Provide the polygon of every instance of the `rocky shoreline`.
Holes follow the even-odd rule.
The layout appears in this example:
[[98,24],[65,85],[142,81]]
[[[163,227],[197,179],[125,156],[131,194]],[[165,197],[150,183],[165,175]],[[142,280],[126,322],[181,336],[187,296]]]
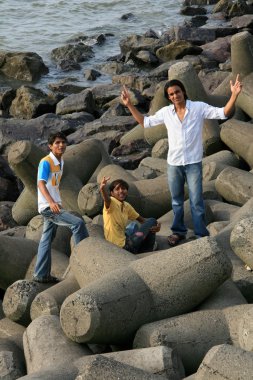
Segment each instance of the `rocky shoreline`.
[[[48,69],[37,53],[0,51],[0,74],[7,79],[19,80],[19,86],[0,86],[0,290],[0,378],[19,379],[132,379],[252,379],[252,336],[253,238],[253,102],[253,6],[250,1],[210,0],[185,0],[180,13],[193,16],[182,25],[170,28],[160,36],[150,30],[143,35],[132,34],[120,41],[121,54],[84,73],[91,86],[84,89],[70,80],[50,84],[48,94],[33,85]],[[206,120],[203,133],[203,186],[210,237],[193,240],[189,201],[185,199],[185,217],[189,230],[186,242],[169,250],[166,240],[172,215],[166,177],[168,140],[164,125],[147,130],[139,127],[120,101],[120,92],[123,85],[128,86],[133,102],[141,112],[152,114],[168,103],[163,96],[163,85],[169,79],[180,79],[185,85],[189,99],[205,101],[213,105],[223,106],[229,97],[229,83],[239,72],[243,85],[233,117],[222,123]],[[43,219],[37,214],[36,177],[38,163],[47,150],[47,137],[51,131],[63,131],[70,141],[65,160],[65,171],[61,186],[64,207],[85,217],[90,236],[73,249],[68,229],[59,228],[53,244],[53,273],[65,279],[56,286],[34,283],[31,279]],[[130,183],[129,201],[144,216],[154,216],[161,221],[162,227],[157,237],[158,251],[135,256],[105,241],[103,237],[101,217],[102,201],[97,184],[105,174],[113,179],[121,177]],[[94,54],[91,44],[103,44],[107,36],[102,34],[91,39],[80,36],[63,47],[55,49],[51,55],[59,70],[70,71],[77,68]],[[111,76],[111,83],[96,85],[96,79],[103,72]]]

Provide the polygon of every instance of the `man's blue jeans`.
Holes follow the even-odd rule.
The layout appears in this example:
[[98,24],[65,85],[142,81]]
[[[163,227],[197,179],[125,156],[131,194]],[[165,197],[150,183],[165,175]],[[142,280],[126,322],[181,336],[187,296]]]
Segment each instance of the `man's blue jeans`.
[[172,207],[174,214],[174,220],[171,229],[173,233],[181,235],[186,235],[187,231],[184,221],[184,188],[185,182],[187,182],[188,188],[191,211],[194,228],[194,232],[197,237],[209,236],[209,233],[206,227],[205,218],[205,211],[202,186],[202,162],[191,164],[183,166],[176,166],[168,165],[168,182],[172,199]]
[[123,248],[133,253],[149,252],[153,250],[155,242],[156,234],[151,232],[150,233],[150,228],[157,225],[157,220],[154,218],[149,218],[144,221],[140,226],[136,221],[132,222],[127,226],[126,231],[126,243]]
[[74,215],[62,209],[59,214],[56,214],[51,211],[49,207],[41,212],[41,214],[44,218],[43,232],[41,238],[38,249],[37,259],[35,267],[34,276],[40,278],[44,278],[50,276],[51,266],[51,244],[55,236],[57,226],[66,226],[70,228],[73,234],[75,244],[77,244],[82,240],[89,236],[89,235],[84,222],[81,218]]

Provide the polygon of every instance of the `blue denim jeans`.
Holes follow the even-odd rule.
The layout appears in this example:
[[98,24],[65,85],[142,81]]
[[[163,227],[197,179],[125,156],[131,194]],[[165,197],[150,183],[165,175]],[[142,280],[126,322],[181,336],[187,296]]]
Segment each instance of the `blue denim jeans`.
[[132,222],[127,226],[126,231],[126,243],[123,248],[133,253],[149,252],[153,250],[156,234],[151,232],[150,233],[150,228],[157,225],[157,220],[154,218],[148,218],[145,222],[140,225],[136,221]]
[[188,186],[189,198],[192,217],[194,228],[194,232],[197,237],[209,236],[209,233],[206,227],[205,218],[205,211],[202,186],[202,162],[181,166],[176,166],[168,165],[168,182],[172,199],[172,207],[174,214],[174,219],[171,228],[172,232],[181,235],[186,235],[187,231],[184,221],[184,186],[186,181]]
[[55,236],[57,226],[66,226],[70,228],[73,234],[75,244],[77,244],[82,240],[89,236],[89,235],[84,222],[81,218],[74,215],[62,209],[59,214],[56,214],[51,211],[49,207],[41,212],[41,214],[44,218],[43,230],[38,249],[37,259],[34,272],[34,276],[40,278],[44,278],[50,276],[51,266],[51,244]]

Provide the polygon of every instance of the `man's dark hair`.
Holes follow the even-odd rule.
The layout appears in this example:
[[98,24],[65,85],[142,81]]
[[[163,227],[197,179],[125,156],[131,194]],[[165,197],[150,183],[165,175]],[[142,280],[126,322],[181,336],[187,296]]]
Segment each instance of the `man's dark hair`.
[[113,181],[112,181],[109,187],[109,191],[112,192],[117,185],[119,185],[123,188],[127,189],[128,191],[129,187],[129,186],[127,182],[121,179],[117,179]]
[[60,138],[64,140],[67,144],[68,141],[67,138],[63,132],[55,132],[51,133],[48,137],[48,144],[51,145],[53,144],[56,139],[56,138]]
[[174,79],[175,80],[171,80],[166,83],[164,87],[164,95],[167,100],[168,98],[168,93],[167,91],[169,87],[176,86],[180,87],[180,88],[182,91],[184,95],[184,99],[187,100],[188,98],[185,88],[182,82],[178,80]]

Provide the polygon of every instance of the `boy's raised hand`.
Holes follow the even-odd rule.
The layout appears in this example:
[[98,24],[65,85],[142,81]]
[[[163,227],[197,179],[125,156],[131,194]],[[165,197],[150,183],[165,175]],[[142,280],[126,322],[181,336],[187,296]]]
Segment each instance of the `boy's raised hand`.
[[234,84],[231,79],[230,82],[231,93],[235,95],[236,96],[238,96],[240,93],[242,89],[242,84],[239,79],[239,74],[237,74],[236,79]]
[[104,189],[104,188],[109,180],[110,180],[110,177],[106,177],[104,176],[100,184],[100,190]]

